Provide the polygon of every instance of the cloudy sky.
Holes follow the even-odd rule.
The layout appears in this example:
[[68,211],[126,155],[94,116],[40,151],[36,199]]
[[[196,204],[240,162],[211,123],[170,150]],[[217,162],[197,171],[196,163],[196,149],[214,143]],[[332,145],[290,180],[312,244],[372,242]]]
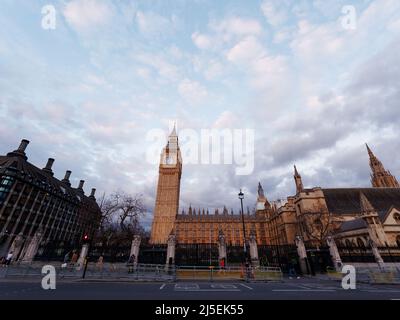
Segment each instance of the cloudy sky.
[[[150,222],[159,168],[145,159],[149,143],[146,137],[153,128],[168,132],[171,121],[177,121],[179,129],[253,129],[255,133],[255,170],[249,175],[235,175],[235,165],[184,164],[181,191],[181,206],[238,208],[237,191],[242,187],[246,193],[245,204],[251,207],[255,204],[257,182],[261,181],[269,199],[278,199],[294,193],[292,169],[295,162],[307,186],[338,187],[369,186],[369,168],[364,143],[368,143],[392,173],[400,177],[399,139],[400,127],[400,0],[312,0],[306,1],[274,0],[165,0],[113,1],[103,0],[41,1],[1,0],[0,8],[0,154],[16,148],[23,137],[29,139],[28,156],[33,164],[43,167],[48,157],[55,157],[54,171],[61,179],[66,169],[71,169],[73,184],[86,179],[86,191],[95,186],[99,193],[121,190],[143,194],[149,211],[146,221]],[[47,30],[42,27],[42,7],[51,4],[56,10],[56,28]],[[344,24],[342,8],[350,5],[355,11],[355,24]]]

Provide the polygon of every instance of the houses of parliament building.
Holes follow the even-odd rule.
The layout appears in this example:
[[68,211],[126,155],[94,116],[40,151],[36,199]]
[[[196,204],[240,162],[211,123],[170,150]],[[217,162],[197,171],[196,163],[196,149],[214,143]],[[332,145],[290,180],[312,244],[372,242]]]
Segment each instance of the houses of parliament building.
[[367,145],[371,172],[371,187],[361,188],[305,188],[301,176],[294,166],[294,180],[296,187],[296,194],[288,197],[284,203],[270,202],[265,195],[261,183],[259,183],[255,211],[244,213],[246,237],[244,237],[241,213],[230,212],[224,207],[222,211],[216,210],[210,213],[208,209],[197,209],[190,207],[186,210],[179,211],[180,183],[182,171],[182,159],[175,127],[168,139],[168,143],[161,153],[159,169],[159,175],[150,242],[154,244],[166,244],[170,235],[174,235],[178,244],[217,244],[219,235],[223,234],[228,245],[236,246],[243,245],[244,238],[252,237],[256,239],[258,245],[293,245],[297,236],[301,236],[306,245],[319,246],[329,236],[333,237],[338,245],[367,246],[371,240],[379,247],[386,245],[400,247],[400,187],[397,180],[383,165]]

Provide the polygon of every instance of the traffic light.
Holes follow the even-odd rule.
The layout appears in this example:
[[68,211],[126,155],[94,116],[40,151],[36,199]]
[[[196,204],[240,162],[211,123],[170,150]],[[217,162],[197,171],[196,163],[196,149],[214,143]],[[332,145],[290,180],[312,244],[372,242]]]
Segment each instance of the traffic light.
[[86,243],[89,241],[89,237],[88,234],[84,234],[83,238],[83,242]]

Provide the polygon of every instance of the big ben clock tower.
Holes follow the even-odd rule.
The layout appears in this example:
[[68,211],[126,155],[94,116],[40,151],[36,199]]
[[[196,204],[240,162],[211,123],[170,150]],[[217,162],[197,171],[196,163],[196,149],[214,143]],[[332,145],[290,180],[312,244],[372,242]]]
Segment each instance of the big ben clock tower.
[[159,174],[156,199],[150,241],[153,244],[166,244],[168,237],[173,229],[179,206],[180,184],[182,169],[182,160],[177,137],[175,126],[169,137],[167,145],[163,150],[160,157]]

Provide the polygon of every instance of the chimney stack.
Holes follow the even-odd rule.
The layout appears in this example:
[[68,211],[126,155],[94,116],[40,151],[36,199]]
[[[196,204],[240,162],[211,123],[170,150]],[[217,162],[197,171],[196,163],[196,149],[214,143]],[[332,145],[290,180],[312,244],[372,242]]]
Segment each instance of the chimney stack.
[[20,144],[18,148],[19,149],[17,149],[13,151],[8,153],[7,156],[14,157],[23,157],[25,161],[26,160],[28,159],[25,153],[25,151],[29,143],[29,141],[25,139],[23,139]]
[[78,189],[82,189],[83,191],[83,186],[85,181],[84,180],[80,180],[79,184]]
[[30,142],[29,140],[23,139],[20,144],[20,145],[17,150],[18,151],[22,153],[24,153],[27,147]]
[[64,180],[70,181],[69,180],[72,172],[69,170],[67,170],[65,175]]
[[55,160],[53,158],[49,158],[46,165],[42,170],[49,174],[53,175],[52,167]]
[[69,180],[71,175],[71,171],[69,170],[67,170],[64,178],[62,181],[64,183],[69,186],[71,186],[70,182]]
[[90,197],[93,197],[94,199],[95,195],[96,189],[94,188],[92,188]]

